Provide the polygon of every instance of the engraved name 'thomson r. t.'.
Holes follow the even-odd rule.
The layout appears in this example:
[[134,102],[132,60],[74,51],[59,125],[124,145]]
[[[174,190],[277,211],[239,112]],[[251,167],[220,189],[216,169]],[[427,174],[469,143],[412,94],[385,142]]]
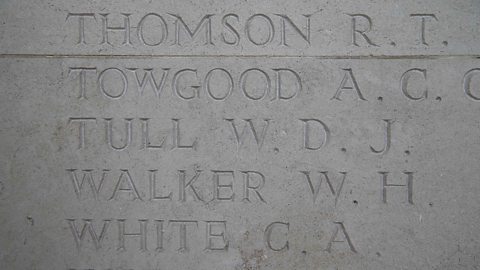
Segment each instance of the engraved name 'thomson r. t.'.
[[[222,14],[204,14],[195,19],[190,18],[174,13],[161,13],[135,14],[127,12],[117,13],[93,13],[71,12],[65,16],[70,30],[73,26],[73,32],[77,37],[74,43],[84,45],[139,46],[148,47],[167,46],[232,46],[240,48],[245,45],[252,46],[293,46],[301,48],[308,47],[319,41],[318,36],[323,32],[318,30],[325,22],[321,22],[322,14],[269,14],[259,13],[243,16],[234,13]],[[382,46],[380,38],[391,33],[379,33],[373,18],[366,14],[344,12],[346,26],[334,25],[333,33],[338,33],[337,38],[345,36],[339,33],[350,32],[349,40],[345,40],[345,44],[356,47],[378,47]],[[403,42],[414,45],[425,46],[433,45],[432,37],[427,34],[430,29],[438,28],[439,19],[436,14],[424,13],[420,14],[411,14],[404,20],[405,25],[416,29],[416,35]]]

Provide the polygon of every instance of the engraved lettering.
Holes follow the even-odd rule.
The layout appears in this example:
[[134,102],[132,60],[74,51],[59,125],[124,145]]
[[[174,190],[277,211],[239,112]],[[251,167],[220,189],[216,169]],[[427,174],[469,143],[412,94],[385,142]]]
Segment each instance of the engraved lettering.
[[180,170],[178,171],[179,177],[179,201],[184,202],[186,201],[186,189],[190,187],[190,190],[194,196],[193,197],[195,201],[199,201],[204,202],[204,201],[200,196],[198,192],[194,186],[193,185],[194,182],[198,180],[199,177],[202,172],[201,170],[195,170],[195,174],[186,184],[186,171],[184,170]]
[[[357,252],[347,232],[343,223],[341,222],[334,222],[335,226],[335,229],[330,240],[327,245],[326,251],[330,253],[331,253],[332,249],[333,243],[347,243],[349,247],[349,248],[352,252],[357,253]],[[341,231],[343,235],[343,240],[338,240],[337,238],[339,231]]]
[[[213,170],[214,193],[213,200],[216,201],[233,201],[234,197],[233,187],[234,173],[233,171],[219,171]],[[220,183],[220,179],[222,174],[226,177],[230,176],[232,180],[228,183]],[[221,194],[221,190],[223,189],[227,190],[229,194],[222,196]]]
[[174,74],[172,86],[175,94],[182,99],[186,100],[190,100],[200,95],[199,94],[198,92],[200,88],[200,85],[196,84],[190,86],[193,90],[192,89],[191,95],[186,95],[182,94],[179,87],[178,82],[182,75],[186,74],[187,72],[189,73],[193,73],[195,76],[195,80],[198,80],[197,71],[196,69],[182,69]]
[[281,18],[281,40],[280,45],[283,45],[288,46],[286,40],[286,23],[288,22],[289,25],[309,44],[310,44],[310,20],[311,14],[309,15],[302,15],[306,18],[305,33],[301,31],[299,27],[293,23],[293,22],[288,16],[281,14],[274,14]]
[[412,95],[411,94],[408,90],[408,86],[409,80],[414,74],[418,74],[423,77],[423,78],[426,82],[427,78],[427,70],[425,69],[414,68],[405,72],[401,77],[400,84],[401,82],[401,89],[404,95],[408,98],[412,100],[421,100],[426,99],[428,95],[428,91],[426,85],[422,95],[416,97]]
[[229,31],[234,37],[233,40],[227,40],[225,33],[222,33],[222,36],[223,42],[229,45],[233,45],[236,46],[239,44],[240,40],[240,35],[236,29],[229,23],[228,19],[231,18],[235,18],[238,23],[239,19],[239,16],[235,14],[231,13],[226,15],[222,17],[222,23]]
[[[347,14],[352,17],[351,18],[352,22],[352,44],[358,47],[360,47],[360,46],[357,42],[357,35],[359,35],[364,38],[366,42],[370,45],[378,47],[366,34],[368,32],[372,30],[372,25],[373,25],[372,21],[370,17],[364,14]],[[357,24],[357,19],[361,19],[365,22],[368,24],[362,28],[364,29],[359,29],[359,27]]]
[[69,75],[74,72],[79,72],[79,82],[80,90],[79,94],[78,99],[88,99],[86,95],[86,80],[87,72],[97,72],[97,68],[95,67],[70,67],[69,70]]
[[79,29],[78,34],[79,32],[79,36],[77,44],[87,44],[85,38],[85,19],[88,18],[94,18],[92,19],[96,20],[94,13],[68,13],[66,19],[67,22],[69,18],[74,17],[78,17],[78,21]]
[[252,119],[243,119],[244,122],[246,122],[242,131],[239,135],[234,119],[225,119],[226,121],[230,122],[232,127],[233,131],[237,144],[237,149],[238,149],[245,143],[247,130],[248,129],[250,130],[253,136],[259,150],[262,147],[267,131],[271,119],[264,119],[264,124],[261,132],[259,136],[258,133],[255,127]]
[[[206,250],[225,251],[229,250],[228,249],[229,243],[226,239],[225,235],[226,231],[226,221],[206,221]],[[215,227],[219,228],[219,232],[214,232]],[[215,245],[215,242],[218,242],[219,239],[219,244]],[[217,241],[214,240],[217,239]]]
[[116,200],[118,196],[119,192],[123,192],[128,193],[130,197],[133,195],[133,200],[134,200],[138,199],[142,201],[142,200],[136,187],[130,174],[128,170],[122,169],[119,178],[112,195],[109,199],[110,200]]
[[480,96],[472,94],[472,79],[475,74],[480,74],[480,68],[470,69],[464,76],[463,81],[463,88],[466,95],[470,98],[475,101],[480,101]]
[[[141,19],[138,24],[137,30],[137,34],[139,39],[141,43],[147,46],[157,46],[161,44],[167,39],[168,35],[168,28],[166,22],[163,18],[163,17],[158,14],[154,13],[149,13],[144,16]],[[149,17],[155,18],[153,17],[159,18],[158,22],[160,22],[161,34],[160,39],[156,42],[150,42],[152,43],[147,42],[145,38],[143,29],[145,22],[148,18]]]
[[80,183],[77,176],[76,169],[67,169],[68,172],[70,172],[71,179],[74,187],[74,190],[76,194],[78,199],[81,199],[81,196],[84,184],[87,182],[91,190],[95,200],[98,200],[100,190],[101,190],[107,174],[111,171],[106,169],[102,170],[102,175],[99,181],[98,188],[97,186],[94,179],[92,172],[93,171],[92,169],[88,169],[82,170],[83,174],[82,180]]
[[126,251],[125,244],[125,238],[126,236],[131,237],[139,237],[140,241],[140,251],[147,251],[147,224],[148,220],[142,219],[137,221],[140,223],[140,231],[138,232],[131,233],[127,233],[125,227],[125,223],[126,219],[117,219],[119,231],[118,232],[119,246],[117,250],[120,251]]
[[289,227],[290,225],[289,223],[279,222],[273,222],[266,227],[264,234],[264,240],[267,246],[270,250],[277,251],[277,252],[287,250],[289,249],[289,241],[285,239],[285,244],[282,246],[278,247],[274,247],[272,244],[273,240],[272,239],[272,233],[274,229],[278,227],[279,228],[284,227],[283,231],[285,231],[285,235],[288,240]]
[[[357,94],[359,99],[362,100],[366,101],[361,92],[357,82],[353,74],[353,73],[352,69],[347,68],[349,69],[342,69],[345,73],[341,83],[335,94],[332,98],[333,99],[341,100],[340,97],[341,93],[346,90],[350,91],[355,90],[356,94]],[[350,80],[351,81],[351,85],[347,85],[347,84]]]
[[[303,148],[309,150],[318,150],[327,144],[329,140],[330,134],[329,127],[321,121],[317,119],[298,119],[303,122]],[[317,123],[321,130],[323,134],[323,136],[321,136],[320,143],[316,146],[312,146],[311,138],[310,133],[312,132],[311,130],[311,126],[313,123]]]
[[[245,26],[245,31],[246,35],[249,40],[249,41],[258,46],[262,46],[265,45],[273,40],[275,32],[274,27],[274,25],[271,19],[267,16],[263,14],[255,14],[248,18],[248,19]],[[252,25],[254,21],[260,21],[255,19],[257,19],[257,18],[265,22],[268,28],[268,35],[260,35],[263,37],[267,37],[266,39],[262,40],[255,40],[252,38],[251,31]]]
[[394,121],[395,120],[389,119],[383,119],[383,120],[386,124],[385,134],[384,139],[384,145],[382,149],[378,150],[377,151],[374,147],[370,146],[370,150],[374,153],[377,154],[381,154],[381,155],[385,154],[389,151],[391,144],[391,127]]
[[[256,195],[261,202],[266,203],[266,202],[260,193],[259,190],[263,188],[265,184],[265,177],[262,173],[254,171],[242,171],[242,173],[244,177],[244,196],[242,200],[242,201],[247,202],[251,202],[250,197],[250,190],[253,190]],[[251,181],[254,177],[253,178],[254,175],[259,176],[254,178],[260,179],[259,180],[257,185],[251,185]]]
[[[128,81],[126,76],[123,71],[117,68],[109,68],[104,70],[99,74],[98,81],[98,86],[103,94],[108,98],[114,99],[118,99],[122,97],[126,92],[128,88]],[[119,74],[123,85],[122,89],[120,93],[115,95],[116,94],[108,93],[110,92],[105,89],[105,85],[104,80],[108,70],[110,75],[111,74],[115,73]]]
[[[233,79],[230,73],[226,70],[222,68],[216,68],[211,70],[207,73],[207,74],[205,78],[205,85],[206,91],[211,98],[218,101],[222,101],[229,97],[231,94],[233,90],[234,84]],[[228,89],[224,95],[217,95],[217,96],[213,94],[211,89],[210,82],[212,76],[215,71],[219,71],[217,73],[221,74],[225,74],[225,76],[227,79],[229,85]]]
[[198,222],[193,220],[169,220],[169,224],[174,225],[178,225],[179,227],[179,249],[176,251],[183,252],[188,251],[187,240],[187,226],[190,225],[195,225],[195,227],[198,227]]
[[128,118],[124,118],[125,124],[125,132],[126,134],[124,138],[124,142],[123,146],[115,146],[113,142],[113,127],[112,118],[105,118],[106,124],[106,137],[107,143],[111,149],[119,151],[124,150],[131,144],[132,138],[132,120],[134,119]]
[[149,170],[150,190],[150,201],[163,200],[172,200],[172,192],[165,196],[158,195],[156,194],[157,190],[156,185],[156,177],[158,170]]
[[[276,73],[276,96],[281,100],[289,100],[297,96],[298,93],[302,91],[302,82],[300,76],[294,71],[290,69],[282,68],[278,69],[273,69]],[[287,96],[283,95],[282,92],[283,88],[282,87],[283,80],[282,82],[282,74],[287,75],[287,74],[291,74],[295,78],[296,88],[297,89],[293,89],[293,93]]]
[[163,70],[161,78],[158,84],[153,74],[153,68],[147,68],[143,69],[144,73],[142,78],[140,81],[139,75],[137,71],[139,69],[135,68],[127,68],[127,70],[132,71],[134,74],[136,79],[138,92],[139,92],[142,97],[144,90],[148,83],[151,87],[155,93],[155,94],[159,99],[165,85],[166,79],[168,75],[170,69],[169,68],[165,68],[161,69]]
[[419,18],[421,18],[421,24],[420,35],[420,39],[422,44],[427,46],[429,45],[426,41],[425,32],[426,34],[426,19],[428,18],[432,18],[436,20],[434,21],[438,21],[437,17],[433,14],[410,14],[410,17]]
[[179,149],[191,149],[196,150],[197,141],[196,137],[194,140],[191,145],[183,145],[181,144],[180,125],[180,120],[182,119],[172,119],[173,127],[173,132],[172,130],[173,136],[173,144],[172,149],[178,148]]
[[212,41],[212,34],[211,17],[215,14],[209,14],[205,15],[197,25],[193,32],[184,21],[181,16],[174,14],[168,13],[176,19],[175,22],[175,40],[173,44],[180,45],[180,31],[183,27],[184,32],[186,32],[192,40],[199,34],[202,27],[205,29],[205,45],[214,45]]
[[113,27],[108,25],[108,17],[109,13],[101,13],[102,19],[102,40],[101,44],[108,44],[112,46],[114,45],[109,41],[109,32],[115,32],[119,31],[124,32],[124,40],[122,44],[123,45],[132,45],[131,43],[130,30],[130,16],[131,14],[126,13],[122,13],[120,14],[124,16],[124,22],[123,26]]
[[141,118],[142,126],[142,135],[143,141],[142,139],[143,145],[142,143],[142,148],[147,150],[148,149],[159,149],[163,148],[166,138],[166,136],[162,137],[162,138],[159,145],[152,145],[150,141],[149,130],[149,118]]
[[164,227],[164,220],[157,220],[153,221],[155,222],[157,237],[157,244],[156,251],[158,252],[162,252],[164,249],[164,232],[165,234]]
[[85,147],[86,141],[86,126],[87,122],[92,121],[96,123],[96,118],[69,118],[68,124],[72,123],[79,122],[79,142],[78,149],[82,149]]
[[[264,71],[260,69],[256,68],[250,68],[252,69],[248,69],[241,74],[240,79],[240,88],[242,89],[243,93],[248,99],[253,100],[260,100],[266,97],[270,93],[271,85],[271,80],[267,73]],[[263,92],[260,96],[255,96],[249,93],[247,90],[246,82],[249,74],[255,72],[259,74],[260,74],[264,77],[265,85],[266,86]]]
[[388,184],[387,180],[387,176],[389,172],[382,171],[377,173],[381,174],[382,180],[382,191],[383,203],[387,203],[387,188],[390,187],[406,187],[407,189],[407,200],[409,204],[414,204],[413,201],[413,172],[403,172],[407,177],[406,181],[407,183],[406,185],[394,184]]
[[317,184],[315,186],[310,176],[311,171],[299,171],[303,174],[304,174],[308,184],[310,190],[312,194],[313,201],[314,205],[316,201],[320,190],[323,179],[322,178],[322,174],[325,179],[331,193],[335,198],[335,205],[336,205],[340,194],[344,184],[347,174],[347,172],[339,172],[342,176],[341,180],[337,184],[335,189],[328,175],[328,171],[319,171],[319,175]]
[[107,230],[111,221],[111,220],[107,219],[103,220],[103,225],[100,234],[98,235],[93,227],[92,223],[92,219],[82,219],[83,223],[84,223],[83,227],[80,232],[78,230],[76,226],[76,219],[67,219],[69,226],[74,238],[75,243],[78,249],[81,249],[82,246],[87,233],[88,232],[92,240],[94,245],[97,250],[101,248],[102,241],[103,241],[106,235]]

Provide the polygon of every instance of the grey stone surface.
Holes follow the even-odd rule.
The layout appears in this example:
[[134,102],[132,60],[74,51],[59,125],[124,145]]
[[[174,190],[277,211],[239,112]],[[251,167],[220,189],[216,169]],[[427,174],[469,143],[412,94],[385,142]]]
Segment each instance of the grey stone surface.
[[[153,270],[198,269],[328,269],[480,269],[479,122],[480,79],[478,1],[316,1],[294,2],[278,1],[210,2],[166,1],[160,2],[104,1],[100,3],[71,1],[2,1],[1,6],[0,87],[0,269]],[[205,14],[215,14],[212,18],[212,45],[204,45],[204,27],[191,43],[150,47],[138,44],[138,20],[152,12],[168,19],[169,43],[176,36],[171,14],[181,14],[192,28]],[[101,40],[101,14],[109,13],[120,26],[119,13],[131,13],[132,45],[121,45],[123,32],[112,34],[112,45],[79,44],[78,18],[71,14],[96,14],[97,32],[85,31],[87,40]],[[258,47],[245,40],[244,23],[253,14],[264,14],[274,22],[275,34],[273,43]],[[238,14],[240,45],[223,45],[218,29],[224,15]],[[310,45],[285,21],[287,46],[281,46],[281,15],[286,13],[305,32],[303,14],[312,14]],[[358,46],[352,43],[352,16],[370,16],[373,31],[364,34],[379,46],[370,46],[360,32],[355,35]],[[421,19],[410,14],[434,14],[437,19],[426,19],[424,42],[421,38]],[[357,17],[360,28],[367,17]],[[251,34],[263,33],[254,27]]]
[[[115,1],[111,0],[86,2],[71,0],[33,1],[24,0],[20,1],[4,1],[0,3],[2,45],[1,52],[12,54],[26,53],[39,54],[80,54],[84,55],[111,54],[132,54],[141,55],[158,54],[173,55],[194,54],[233,55],[333,55],[337,56],[360,55],[422,55],[479,54],[479,28],[478,12],[480,4],[477,0],[444,1],[432,0],[421,1],[413,0],[396,1],[392,0],[378,1],[365,0],[351,1],[275,1],[210,1]],[[206,42],[203,29],[193,42],[181,29],[179,41],[175,43],[177,18],[181,17],[191,30],[207,15],[211,15],[211,42]],[[376,46],[369,46],[360,35],[357,39],[358,46],[352,45],[352,15],[367,15],[372,23],[367,35]],[[109,27],[124,27],[124,13],[129,14],[130,36],[131,45],[124,45],[124,32],[109,33],[109,40],[114,46],[102,43],[103,18],[107,18]],[[297,26],[306,26],[306,15],[310,16],[310,45],[301,38],[287,22],[285,42],[288,46],[282,45],[282,21],[278,14],[288,16]],[[368,30],[369,25],[366,17],[356,17],[357,31]],[[84,42],[79,44],[80,27],[78,14],[84,14]],[[425,16],[424,40],[420,39],[422,15],[433,14],[436,18]],[[263,43],[267,46],[258,46],[248,39],[247,30],[255,43]],[[140,28],[145,42],[140,41],[138,34]],[[273,31],[271,40],[267,39],[270,27]],[[165,25],[168,33],[162,31]],[[235,31],[239,38],[237,42]]]

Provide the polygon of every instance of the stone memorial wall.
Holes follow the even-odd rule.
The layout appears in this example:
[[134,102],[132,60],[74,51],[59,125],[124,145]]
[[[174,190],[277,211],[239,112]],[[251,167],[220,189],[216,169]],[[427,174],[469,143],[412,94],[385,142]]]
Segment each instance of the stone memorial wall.
[[480,269],[480,1],[472,0],[259,1],[141,1],[7,0],[0,2],[0,270],[235,270]]

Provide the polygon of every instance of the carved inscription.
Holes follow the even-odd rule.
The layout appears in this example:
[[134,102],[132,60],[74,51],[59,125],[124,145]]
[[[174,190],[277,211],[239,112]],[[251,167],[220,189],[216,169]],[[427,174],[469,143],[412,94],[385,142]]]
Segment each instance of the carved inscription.
[[[435,78],[435,69],[419,60],[391,59],[402,63],[399,68],[387,73],[367,70],[355,62],[379,60],[375,53],[359,55],[358,59],[350,61],[356,51],[375,52],[384,46],[395,47],[397,43],[422,50],[449,44],[436,38],[445,28],[444,16],[438,12],[428,11],[400,13],[403,24],[399,29],[410,29],[404,40],[393,40],[394,33],[385,33],[384,20],[365,11],[350,10],[338,14],[333,27],[322,21],[322,10],[292,14],[257,11],[242,12],[216,9],[212,11],[188,16],[179,11],[151,10],[144,12],[114,10],[65,11],[65,39],[75,49],[121,52],[110,59],[99,61],[71,60],[62,64],[63,90],[71,108],[59,121],[60,130],[65,130],[62,141],[73,158],[63,162],[63,178],[58,180],[71,199],[61,220],[63,246],[80,257],[91,252],[102,254],[154,256],[177,256],[190,259],[202,256],[239,256],[240,264],[226,267],[238,269],[261,269],[264,258],[302,253],[304,263],[313,261],[305,255],[312,253],[323,258],[369,256],[372,251],[365,239],[380,237],[363,226],[347,211],[377,207],[379,213],[395,210],[410,211],[424,203],[425,185],[424,163],[411,162],[409,136],[414,137],[419,122],[408,111],[397,113],[404,106],[429,106],[442,99]],[[260,55],[235,55],[250,49],[287,52],[291,49],[305,49],[325,42],[334,37],[353,54],[333,56],[332,66],[324,64],[322,56],[282,55],[282,62]],[[454,90],[471,104],[480,101],[480,67],[470,66],[461,71]],[[204,61],[189,61],[189,55],[175,54],[166,60],[170,50],[192,52],[199,48],[205,52],[191,58],[210,57]],[[111,265],[74,265],[66,262],[66,269],[117,269]],[[395,104],[389,100],[392,109],[381,105],[385,98],[395,97]],[[217,50],[218,59],[206,53],[209,49]],[[160,47],[168,51],[165,55],[155,54]],[[302,65],[303,58],[309,58],[309,65]],[[309,68],[312,63],[319,65],[313,69]],[[89,210],[76,215],[77,210]]]
[[[229,234],[227,221],[221,220],[206,220],[168,219],[139,219],[135,220],[119,219],[106,219],[102,220],[84,219],[66,219],[75,246],[79,251],[91,247],[98,251],[110,248],[108,245],[115,247],[118,252],[124,252],[130,250],[136,250],[140,252],[153,251],[160,253],[172,250],[182,253],[192,252],[196,250],[224,252],[228,252],[230,241],[227,236]],[[290,249],[289,237],[291,226],[289,222],[276,221],[265,226],[262,233],[265,248],[273,252],[284,252]],[[331,225],[334,229],[326,241],[325,251],[329,253],[333,252],[334,246],[341,250],[342,243],[351,253],[357,253],[352,240],[343,222],[334,221]],[[136,230],[126,230],[126,224],[136,225]],[[116,239],[106,240],[110,234],[117,234]],[[203,239],[203,245],[197,246],[190,242],[199,243],[198,239]]]
[[[422,181],[414,166],[406,166],[404,170],[365,168],[361,170],[323,168],[317,166],[276,174],[265,168],[215,166],[203,168],[195,164],[182,164],[170,169],[149,167],[139,170],[134,166],[112,167],[99,167],[93,162],[89,167],[72,166],[65,169],[65,179],[79,207],[88,202],[122,203],[161,206],[170,205],[207,208],[216,205],[268,207],[278,205],[278,200],[272,195],[278,187],[278,182],[297,181],[298,189],[284,193],[298,199],[287,204],[296,207],[334,211],[351,203],[358,205],[358,197],[353,195],[351,187],[362,173],[369,173],[369,178],[382,180],[371,182],[377,196],[377,203],[388,208],[402,207],[407,209],[417,203],[417,182]],[[186,102],[205,100],[213,104],[226,103],[235,96],[247,103],[292,102],[311,90],[306,85],[310,79],[302,70],[283,67],[237,69],[229,67],[126,67],[71,66],[68,70],[68,80],[73,88],[72,102],[87,104],[93,102],[93,97],[115,102],[149,95],[153,99],[173,98]],[[187,215],[182,217],[147,217],[134,219],[125,217],[89,218],[67,217],[65,223],[71,233],[72,244],[79,250],[90,249],[101,250],[113,248],[119,252],[131,251],[146,252],[175,252],[182,253],[211,251],[228,252],[236,240],[230,232],[231,220]],[[69,127],[73,137],[71,149],[83,153],[102,144],[104,153],[120,153],[140,151],[172,151],[183,154],[215,150],[213,145],[205,146],[209,138],[194,128],[192,119],[183,117],[123,116],[76,115],[66,119],[65,125]],[[274,155],[281,152],[282,146],[271,144],[289,131],[291,150],[306,154],[331,153],[333,145],[338,145],[338,138],[349,131],[349,126],[335,126],[330,117],[301,115],[289,122],[283,121],[281,117],[270,114],[241,117],[233,114],[217,116],[215,129],[221,130],[216,137],[217,142],[230,147],[232,155],[249,154],[252,158],[259,154]],[[386,160],[396,157],[403,132],[399,127],[406,123],[386,114],[369,120],[374,129],[364,125],[368,135],[356,139],[362,142],[362,153],[371,158]],[[373,97],[361,71],[345,65],[335,70],[338,80],[323,101],[335,104],[362,104],[382,101]],[[396,94],[406,102],[417,104],[429,101],[434,89],[430,87],[431,71],[417,64],[399,72],[391,85],[396,85]],[[284,218],[265,222],[262,233],[256,236],[269,252],[280,253],[302,248],[291,236],[300,225],[297,221]],[[359,232],[350,229],[352,224],[333,218],[322,240],[323,248],[317,252],[331,253],[344,252],[350,254],[363,253],[356,241]],[[478,68],[465,70],[457,85],[468,101],[478,101]],[[355,42],[376,45],[369,35],[373,21],[358,14],[351,14],[354,26]],[[267,17],[257,16],[253,19],[269,23]],[[178,17],[177,26],[184,30],[184,23]],[[187,33],[193,38],[199,33],[197,29]],[[224,81],[223,88],[218,88],[217,80]],[[201,29],[212,17],[205,17]],[[410,150],[404,150],[401,155],[411,155]],[[347,155],[347,147],[342,147],[340,151]],[[107,31],[116,31],[121,29],[107,28]],[[109,235],[117,235],[114,242]]]
[[[102,69],[95,67],[70,67],[68,73],[70,77],[78,82],[76,87],[79,99],[88,99],[93,89],[87,89],[87,83],[96,85],[95,90],[98,90],[108,100],[118,100],[126,98],[127,92],[134,91],[140,96],[146,95],[164,99],[167,94],[185,101],[199,99],[203,96],[216,101],[224,101],[231,98],[233,91],[240,91],[245,99],[253,101],[266,99],[275,100],[290,100],[294,98],[302,91],[303,85],[301,76],[297,71],[287,68],[275,67],[270,69],[250,68],[239,72],[221,67],[204,70],[195,67],[176,70],[168,67],[160,68],[145,68],[131,67],[123,68],[113,67]],[[212,84],[220,79],[228,82],[228,86],[224,89],[213,89]],[[257,86],[258,78],[262,82]]]
[[[185,46],[213,46],[232,47],[251,46],[289,47],[294,46],[303,48],[311,46],[321,38],[321,31],[315,31],[326,23],[322,19],[322,12],[318,12],[302,14],[256,13],[245,15],[230,13],[217,14],[215,13],[199,14],[191,18],[179,13],[171,12],[160,13],[154,12],[142,14],[127,12],[108,12],[104,13],[88,12],[69,12],[65,17],[75,45],[86,46],[100,45],[113,47],[132,46],[152,47]],[[387,35],[392,33],[379,33],[377,19],[366,13],[344,12],[342,16],[348,27],[341,27],[335,25],[339,38],[341,33],[350,33],[351,40],[344,42],[352,47],[380,47],[392,44],[382,44],[378,41],[382,35]],[[429,46],[434,37],[427,34],[432,30],[437,28],[440,21],[440,16],[433,13],[411,13],[401,20],[405,27],[415,28],[418,37],[412,37],[403,41],[415,45]]]
[[[306,82],[312,77],[305,77],[305,71],[284,67],[276,67],[262,68],[254,67],[243,69],[222,66],[207,68],[196,66],[183,68],[163,66],[147,67],[115,66],[103,68],[93,66],[70,66],[66,72],[69,85],[79,100],[88,101],[91,96],[99,94],[107,100],[112,102],[143,97],[162,99],[178,99],[183,101],[208,100],[219,102],[225,102],[234,99],[251,102],[286,102],[305,97],[306,88]],[[325,71],[332,72],[338,77],[335,88],[327,89],[330,94],[332,102],[346,102],[354,99],[360,102],[372,102],[372,91],[363,87],[367,80],[364,71],[345,66],[340,68],[325,68]],[[433,82],[430,81],[431,71],[423,67],[414,66],[397,75],[398,81],[394,80],[389,82],[405,99],[418,102],[427,100],[435,89],[430,89]],[[459,77],[457,85],[459,91],[463,91],[466,97],[475,101],[479,100],[478,86],[480,67],[463,71],[463,77]]]
[[[346,108],[381,103],[384,97],[375,98],[370,82],[362,69],[344,64],[330,69],[337,77],[323,93],[322,103],[331,106],[333,114],[323,115],[317,111],[299,112],[242,114],[226,110],[210,118],[182,116],[182,112],[168,115],[137,115],[133,113],[120,115],[74,114],[64,119],[70,150],[81,155],[95,149],[116,159],[115,155],[129,155],[138,151],[147,155],[155,154],[188,157],[190,161],[176,164],[168,169],[164,164],[142,167],[122,162],[104,167],[95,162],[85,165],[72,164],[64,170],[64,179],[76,206],[81,208],[84,204],[127,205],[165,209],[172,207],[195,209],[189,213],[134,217],[128,215],[65,217],[64,226],[69,233],[70,245],[79,252],[93,250],[100,253],[114,250],[119,253],[126,252],[177,254],[205,252],[232,252],[242,240],[232,229],[237,221],[229,214],[217,215],[217,209],[248,209],[252,207],[266,211],[271,208],[289,207],[322,213],[321,235],[314,251],[320,254],[342,254],[349,256],[364,252],[361,232],[351,220],[338,219],[337,211],[361,206],[365,192],[376,197],[370,204],[375,203],[382,209],[401,209],[407,211],[424,202],[424,177],[418,164],[407,163],[411,148],[405,149],[406,127],[412,123],[390,112],[379,111],[369,119],[355,118],[363,132],[355,133],[350,125],[337,125],[334,105]],[[68,93],[73,103],[91,106],[99,98],[108,103],[141,102],[144,96],[154,100],[171,99],[184,105],[194,102],[199,106],[226,106],[232,102],[241,102],[247,106],[281,106],[285,108],[306,98],[311,89],[312,74],[299,68],[283,66],[238,68],[225,66],[154,67],[111,65],[102,66],[67,66]],[[310,238],[310,231],[302,232],[300,228],[315,228],[316,223],[307,224],[301,219],[273,215],[268,218],[254,219],[256,231],[251,232],[265,251],[274,254],[304,251],[298,237]],[[414,106],[438,103],[440,95],[432,85],[433,70],[416,63],[405,67],[389,78],[393,93],[405,103]],[[468,103],[480,101],[479,68],[465,68],[456,82],[457,91]],[[345,136],[353,136],[358,148],[353,154],[358,160],[358,166],[339,166],[334,160],[327,164],[292,160],[301,156],[334,155],[351,158],[353,145],[345,145]],[[373,20],[352,13],[356,43],[376,46],[369,29],[374,29]],[[218,149],[240,161],[227,166],[192,162],[190,157],[205,153],[219,153]],[[211,134],[199,131],[197,121],[215,131],[215,144],[211,143]],[[377,161],[382,165],[365,167],[362,158]],[[198,29],[186,33],[193,38],[200,33]],[[244,164],[252,158],[259,162],[254,166]],[[399,158],[405,159],[404,168],[395,163]],[[269,23],[266,17],[258,16],[253,19]],[[364,190],[358,188],[359,182],[370,185]],[[183,22],[178,19],[177,26],[184,30]],[[204,17],[203,28],[212,17]],[[279,162],[276,157],[283,154],[283,161]],[[422,19],[428,25],[428,16]],[[184,42],[183,35],[177,41]],[[287,187],[283,183],[295,183]]]
[[[152,201],[169,201],[176,200],[181,202],[194,201],[205,203],[213,201],[233,202],[236,198],[240,201],[250,203],[256,201],[266,203],[262,193],[267,181],[265,175],[259,171],[247,170],[238,171],[230,170],[210,170],[209,172],[197,169],[192,172],[189,170],[178,170],[173,178],[168,180],[170,182],[174,180],[178,189],[174,191],[170,190],[161,190],[156,186],[159,186],[158,169],[152,169],[140,174],[142,178],[126,169],[122,169],[115,171],[108,169],[97,170],[89,169],[67,169],[68,177],[72,184],[74,192],[79,200],[90,198],[96,200],[129,200]],[[147,190],[139,192],[139,183]],[[213,197],[204,197],[206,193],[213,194]],[[150,197],[144,197],[139,194],[148,194]]]

